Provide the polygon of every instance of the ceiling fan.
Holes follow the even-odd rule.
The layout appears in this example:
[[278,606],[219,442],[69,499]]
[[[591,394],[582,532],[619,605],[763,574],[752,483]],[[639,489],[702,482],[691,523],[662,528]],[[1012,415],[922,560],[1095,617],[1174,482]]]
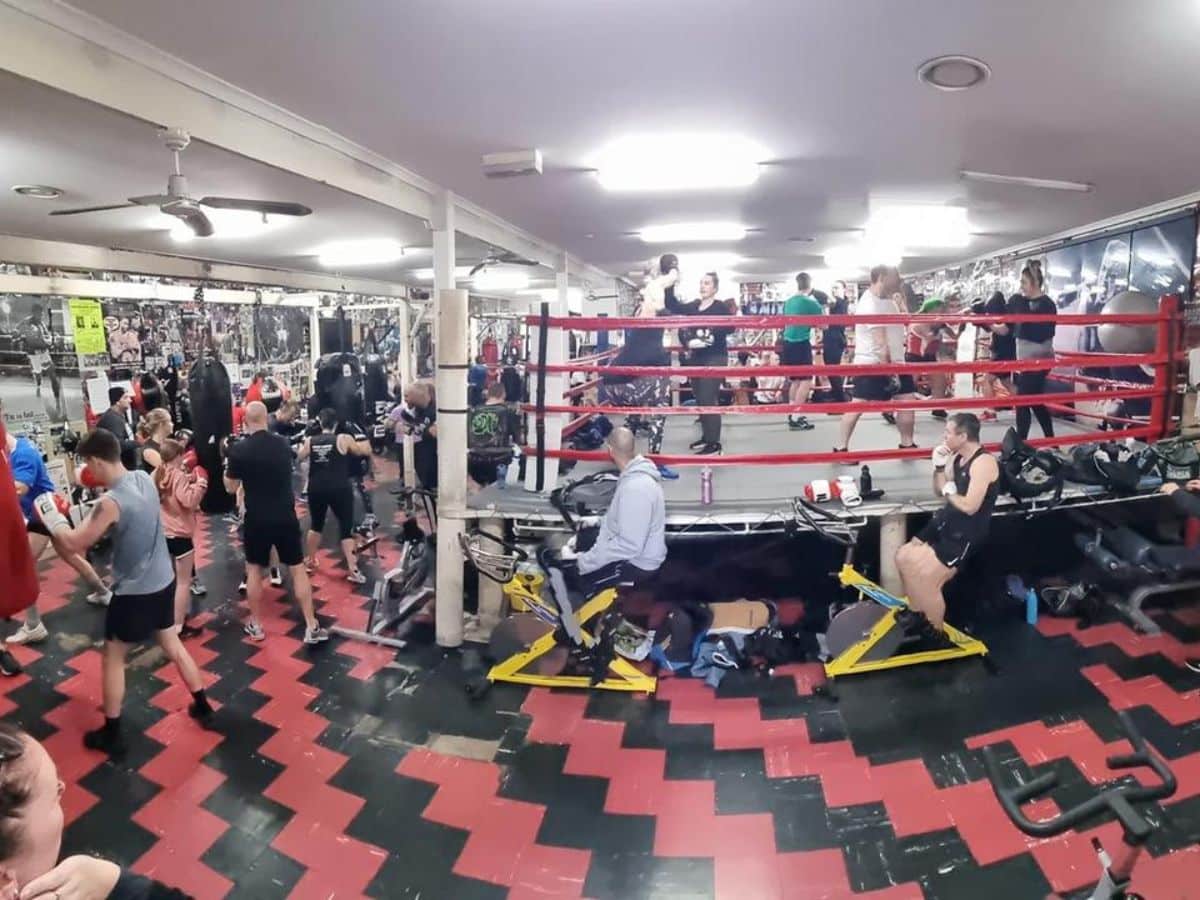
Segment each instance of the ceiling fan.
[[537,267],[540,263],[509,251],[492,248],[485,257],[470,270],[469,277],[472,277],[485,268],[492,265],[515,265]]
[[161,212],[183,221],[198,238],[214,235],[214,225],[202,208],[240,210],[261,213],[264,218],[268,215],[305,216],[313,212],[310,208],[298,203],[209,196],[196,200],[189,196],[187,180],[180,170],[180,153],[189,145],[191,138],[187,131],[177,128],[167,128],[160,132],[166,146],[172,152],[174,161],[174,173],[169,176],[166,194],[131,197],[124,203],[50,211],[51,216],[72,215],[141,206],[158,207]]

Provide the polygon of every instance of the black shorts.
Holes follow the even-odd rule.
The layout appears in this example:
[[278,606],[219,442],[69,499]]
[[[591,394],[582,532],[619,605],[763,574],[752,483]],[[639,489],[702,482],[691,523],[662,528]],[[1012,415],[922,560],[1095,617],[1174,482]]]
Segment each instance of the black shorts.
[[52,536],[44,524],[38,519],[26,520],[26,525],[27,533],[42,535],[48,537]]
[[178,559],[188,555],[194,552],[194,544],[192,538],[184,537],[166,537],[167,550],[173,559]]
[[105,624],[105,639],[132,644],[143,643],[155,637],[159,632],[173,627],[175,623],[174,604],[175,583],[173,579],[167,586],[156,592],[145,594],[114,594],[107,609]]
[[303,560],[303,552],[299,520],[293,515],[291,519],[263,522],[245,522],[243,542],[245,559],[248,564],[263,567],[269,567],[271,550],[276,549],[280,564],[289,567],[301,564]]
[[935,363],[939,361],[937,353],[935,352],[924,354],[917,354],[905,352],[905,361],[908,363]]
[[344,488],[333,492],[321,491],[314,492],[310,483],[308,498],[308,504],[310,515],[310,530],[319,533],[323,532],[328,511],[332,511],[337,520],[339,528],[339,540],[346,540],[352,537],[354,504],[353,494],[348,484]]
[[947,568],[957,570],[976,552],[983,543],[982,539],[970,533],[946,526],[935,517],[915,538],[929,545],[933,550],[938,560]]
[[[813,351],[811,341],[783,341],[780,354],[780,364],[787,366],[808,366],[813,364]],[[787,376],[793,380],[811,380],[813,376]]]
[[898,377],[899,389],[892,391],[893,384],[890,376],[857,376],[852,379],[853,394],[856,400],[883,402],[889,400],[897,394],[916,394],[916,387],[913,376],[904,374]]

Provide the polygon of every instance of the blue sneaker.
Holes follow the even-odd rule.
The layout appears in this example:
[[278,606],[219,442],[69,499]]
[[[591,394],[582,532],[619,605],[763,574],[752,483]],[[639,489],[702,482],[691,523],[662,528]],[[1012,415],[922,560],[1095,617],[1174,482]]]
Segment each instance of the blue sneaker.
[[665,480],[676,480],[680,477],[678,472],[664,465],[659,464],[657,467],[661,478]]

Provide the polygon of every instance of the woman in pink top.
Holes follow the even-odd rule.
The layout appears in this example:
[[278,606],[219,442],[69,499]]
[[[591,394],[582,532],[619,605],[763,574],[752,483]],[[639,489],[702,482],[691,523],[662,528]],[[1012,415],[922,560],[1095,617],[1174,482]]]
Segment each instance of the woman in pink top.
[[182,444],[172,439],[165,439],[160,448],[162,463],[154,471],[154,479],[159,491],[162,519],[168,550],[173,560],[176,576],[175,601],[175,622],[181,638],[190,638],[202,633],[202,628],[187,623],[190,600],[190,590],[193,574],[194,550],[193,538],[196,526],[196,512],[208,486],[208,472],[197,463],[195,452],[191,450],[185,451]]

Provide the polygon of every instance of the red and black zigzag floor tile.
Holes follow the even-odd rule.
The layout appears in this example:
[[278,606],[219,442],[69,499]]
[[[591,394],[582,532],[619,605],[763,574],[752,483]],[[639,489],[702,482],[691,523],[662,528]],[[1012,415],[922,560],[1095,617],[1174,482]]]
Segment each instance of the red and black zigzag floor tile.
[[[64,852],[99,851],[204,898],[728,897],[733,898],[927,898],[1083,896],[1098,874],[1089,838],[1118,841],[1117,824],[1101,818],[1083,831],[1040,843],[1024,837],[1005,819],[984,776],[979,747],[999,743],[1009,767],[1026,777],[1054,770],[1060,785],[1039,810],[1080,802],[1108,778],[1103,760],[1121,746],[1114,709],[1126,709],[1179,775],[1179,792],[1149,813],[1158,824],[1134,884],[1151,899],[1200,896],[1200,683],[1181,663],[1200,647],[1200,614],[1186,607],[1160,616],[1165,635],[1145,639],[1116,622],[1085,629],[1048,619],[1035,631],[1017,622],[988,637],[1001,674],[966,665],[891,672],[843,685],[838,705],[814,694],[821,670],[807,665],[781,667],[770,678],[732,673],[716,692],[688,679],[664,679],[655,699],[497,687],[479,701],[463,692],[465,658],[416,644],[399,654],[339,640],[314,652],[301,645],[302,620],[280,591],[268,591],[268,642],[255,646],[242,638],[236,586],[242,575],[235,529],[224,517],[210,517],[197,543],[208,631],[191,646],[219,710],[214,730],[202,730],[186,716],[187,694],[154,651],[141,651],[131,667],[126,718],[132,735],[129,756],[115,764],[82,749],[81,733],[99,721],[99,636],[103,613],[81,602],[86,589],[58,562],[43,568],[49,642],[16,650],[28,673],[0,683],[0,713],[19,721],[45,742],[66,781]],[[352,627],[365,621],[368,591],[345,582],[344,567],[327,548],[314,583],[320,613]],[[443,735],[467,739],[470,758],[439,752]],[[375,500],[382,521],[397,521],[394,498],[379,488]],[[385,540],[373,568],[393,564],[399,551]]]

